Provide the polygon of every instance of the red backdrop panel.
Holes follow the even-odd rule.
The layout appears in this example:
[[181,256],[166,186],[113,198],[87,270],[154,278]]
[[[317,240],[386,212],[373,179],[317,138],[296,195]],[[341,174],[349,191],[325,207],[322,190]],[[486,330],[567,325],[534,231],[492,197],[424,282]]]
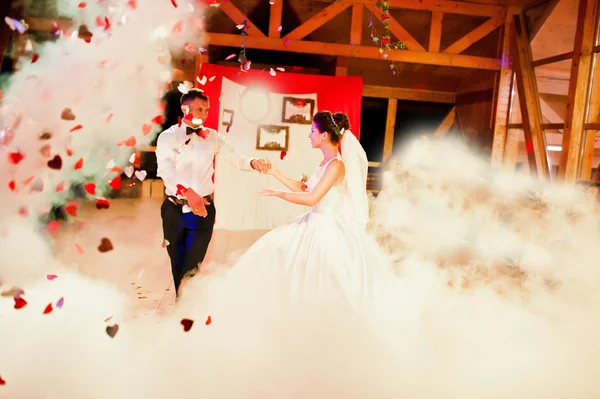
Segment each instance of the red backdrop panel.
[[352,76],[351,77],[311,75],[283,72],[278,72],[276,76],[271,76],[268,71],[252,70],[242,73],[238,67],[227,67],[204,63],[198,73],[199,77],[203,75],[209,79],[215,77],[212,82],[207,81],[205,85],[201,87],[210,98],[212,111],[209,115],[205,124],[208,127],[218,130],[220,103],[223,77],[244,86],[258,85],[268,92],[283,94],[306,94],[317,93],[317,110],[328,110],[332,112],[345,112],[349,118],[352,132],[359,138],[360,132],[362,89],[362,77]]

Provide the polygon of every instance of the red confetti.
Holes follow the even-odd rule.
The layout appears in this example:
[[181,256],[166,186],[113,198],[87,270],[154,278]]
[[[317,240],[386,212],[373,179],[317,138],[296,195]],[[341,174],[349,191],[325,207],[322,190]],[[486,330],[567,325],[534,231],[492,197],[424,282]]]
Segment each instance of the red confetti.
[[176,0],[171,0],[172,5],[176,8],[178,7]]
[[91,195],[95,195],[96,190],[96,186],[95,184],[90,182],[91,183],[87,183],[84,185],[84,189]]
[[51,281],[57,278],[58,276],[54,274],[48,274],[47,277],[48,280]]
[[184,120],[190,122],[194,119],[193,115],[190,113],[188,113],[188,114],[184,116]]
[[207,319],[205,323],[207,326],[211,324],[212,322],[212,320],[210,314],[207,318]]
[[132,136],[126,140],[119,143],[118,146],[122,146],[133,147],[136,145],[136,138],[133,136]]
[[80,255],[84,255],[84,253],[85,253],[83,249],[79,244],[75,243],[75,246],[77,251]]
[[6,381],[0,376],[0,385],[6,385]]
[[184,194],[187,190],[187,188],[179,184],[176,186],[177,190],[177,195],[180,195]]
[[99,209],[108,209],[110,206],[110,204],[108,200],[101,198],[96,201],[96,208]]
[[137,5],[136,0],[129,0],[127,3],[128,6],[133,9],[136,9]]
[[64,190],[65,186],[65,182],[63,181],[61,181],[57,186],[55,189],[55,192],[62,192]]
[[80,125],[77,125],[70,130],[70,132],[74,132],[83,128],[83,126],[79,124]]
[[32,176],[27,179],[23,181],[23,185],[25,185],[25,186],[32,182],[35,177],[36,176]]
[[101,16],[97,16],[95,20],[96,26],[100,27],[104,27],[105,25],[105,21]]
[[77,211],[80,203],[73,201],[71,202],[65,206],[65,210],[70,216],[75,217],[77,216]]
[[111,180],[111,181],[109,184],[109,186],[115,190],[119,190],[121,187],[121,178],[122,177],[118,176]]
[[111,169],[112,174],[113,173],[119,173],[119,174],[123,173],[123,169],[119,168],[121,167],[115,166]]
[[533,141],[531,140],[527,140],[526,143],[526,153],[530,153],[534,148]]
[[106,31],[111,28],[111,23],[108,17],[105,17],[105,23],[104,30]]
[[15,303],[14,306],[15,309],[21,309],[24,307],[28,304],[22,297],[18,296],[13,298]]
[[167,105],[166,101],[162,101],[160,102],[158,107],[160,112],[164,114],[166,110],[166,105]]
[[192,328],[194,321],[190,319],[185,318],[183,319],[182,319],[180,323],[183,327],[184,328],[184,332],[188,332]]
[[107,238],[105,237],[101,239],[101,242],[99,246],[98,247],[98,251],[102,253],[107,252],[108,252],[114,249],[112,242]]
[[182,21],[177,21],[173,27],[172,32],[173,33],[177,33],[182,31],[183,29],[183,23]]
[[9,159],[12,164],[16,165],[24,159],[24,155],[17,151],[18,152],[11,152],[9,155]]
[[280,160],[283,160],[287,154],[287,152],[285,151],[281,151],[280,156]]
[[81,2],[78,4],[78,8],[82,9],[86,7],[87,5],[87,3],[85,2]]
[[60,29],[57,23],[55,22],[53,22],[52,27],[50,31],[50,35],[58,35],[60,31]]
[[13,180],[11,180],[8,185],[10,190],[13,191],[15,191],[16,187],[16,182]]
[[65,147],[65,150],[68,157],[72,156],[73,154],[73,150],[68,147]]
[[32,57],[31,63],[33,63],[37,62],[39,58],[39,54],[35,53],[34,53]]
[[83,158],[80,158],[75,164],[73,167],[74,170],[78,170],[82,168],[83,164]]
[[54,158],[47,162],[48,167],[55,170],[60,170],[62,167],[62,160],[60,156],[58,155],[57,154]]
[[158,115],[152,119],[152,122],[157,125],[162,125],[164,120],[164,119],[162,115]]
[[112,112],[107,118],[106,121],[107,125],[109,123],[113,116]]
[[179,116],[178,117],[178,127],[182,127],[181,126],[183,122],[183,119]]
[[142,129],[144,136],[148,135],[151,131],[152,129],[152,125],[146,124],[144,124]]
[[23,206],[19,208],[19,215],[23,217],[28,217],[29,214],[28,209],[26,206]]
[[54,220],[51,220],[48,224],[48,231],[51,233],[57,230],[61,227],[60,223]]
[[49,303],[44,310],[43,314],[47,314],[51,313],[53,309],[52,304],[53,303]]

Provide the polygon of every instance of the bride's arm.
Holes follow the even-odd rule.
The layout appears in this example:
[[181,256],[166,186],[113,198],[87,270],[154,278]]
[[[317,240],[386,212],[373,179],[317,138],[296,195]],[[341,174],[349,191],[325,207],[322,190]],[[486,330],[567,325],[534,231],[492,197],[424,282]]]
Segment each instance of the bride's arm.
[[345,172],[344,164],[338,160],[333,160],[328,166],[323,176],[311,192],[287,192],[267,189],[258,193],[259,196],[276,196],[282,199],[295,204],[307,206],[312,206],[319,202],[323,197],[331,188],[333,185],[342,180]]
[[272,173],[267,172],[278,180],[286,187],[290,190],[294,192],[304,192],[304,182],[297,180],[292,179],[284,175],[277,169],[272,166]]

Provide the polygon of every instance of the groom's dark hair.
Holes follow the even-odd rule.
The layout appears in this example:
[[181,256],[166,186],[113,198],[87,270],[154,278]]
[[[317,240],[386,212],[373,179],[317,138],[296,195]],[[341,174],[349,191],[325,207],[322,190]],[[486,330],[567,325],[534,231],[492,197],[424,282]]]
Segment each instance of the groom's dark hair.
[[345,129],[343,130],[348,130],[351,128],[350,123],[348,117],[345,113],[342,112],[338,112],[332,115],[335,122],[339,127]]
[[187,104],[192,101],[196,99],[200,99],[208,102],[209,100],[209,96],[205,94],[204,94],[203,90],[197,88],[193,88],[188,91],[188,92],[183,94],[181,97],[180,104],[182,105]]

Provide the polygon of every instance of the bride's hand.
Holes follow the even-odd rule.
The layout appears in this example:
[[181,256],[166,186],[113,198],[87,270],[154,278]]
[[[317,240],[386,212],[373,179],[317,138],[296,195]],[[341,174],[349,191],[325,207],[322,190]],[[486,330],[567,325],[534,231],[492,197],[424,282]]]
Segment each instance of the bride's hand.
[[268,170],[265,172],[266,174],[275,176],[279,171],[274,164],[269,161],[268,162]]
[[255,194],[256,197],[265,196],[278,196],[280,192],[281,191],[269,189],[264,189]]

